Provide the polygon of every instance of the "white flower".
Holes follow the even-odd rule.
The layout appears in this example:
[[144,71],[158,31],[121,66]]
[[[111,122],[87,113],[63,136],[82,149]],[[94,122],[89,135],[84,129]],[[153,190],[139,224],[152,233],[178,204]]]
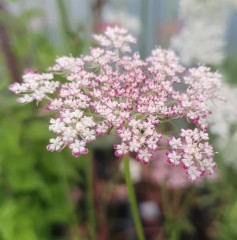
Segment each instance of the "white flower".
[[174,151],[172,152],[170,152],[167,154],[168,160],[170,163],[176,166],[180,164],[181,156]]
[[81,132],[82,135],[86,141],[91,142],[89,141],[94,141],[96,138],[95,134],[96,134],[95,130],[92,129],[91,131],[89,128],[84,128]]
[[123,140],[123,141],[127,141],[131,140],[132,135],[130,131],[127,129],[123,130],[119,135]]
[[115,147],[114,147],[116,151],[115,150],[115,155],[118,157],[120,157],[128,154],[129,150],[127,145],[124,143],[120,143],[122,144],[115,145]]
[[220,137],[224,137],[226,138],[231,134],[231,130],[232,126],[236,125],[237,121],[237,110],[236,106],[237,98],[237,87],[235,86],[231,86],[227,84],[223,84],[223,85],[220,91],[219,90],[219,95],[224,97],[225,101],[217,101],[215,100],[213,105],[210,106],[212,113],[213,114],[208,117],[208,121],[210,124],[210,129],[212,133]]
[[130,141],[129,146],[129,150],[132,152],[138,152],[139,148],[141,147],[141,143],[137,140],[136,139],[132,139],[132,141]]
[[71,142],[72,141],[77,137],[77,133],[75,129],[71,127],[65,127],[65,128],[62,134],[63,134],[62,139],[63,137],[63,141],[67,142]]
[[[83,112],[77,109],[78,110],[76,110],[72,113],[73,117],[78,118],[76,119],[80,119],[83,115]],[[91,122],[91,119],[89,119],[87,120]]]
[[189,168],[193,163],[193,157],[189,155],[184,155],[184,159],[183,157],[182,162],[185,168]]
[[197,168],[196,166],[190,166],[188,169],[188,176],[192,182],[193,181],[196,180],[197,177],[200,177],[201,173]]
[[237,110],[236,106],[237,98],[237,87],[224,84],[222,89],[220,90],[219,94],[225,98],[225,101],[214,101],[214,105],[211,106],[212,115],[208,116],[208,121],[210,124],[210,131],[216,136],[215,140],[215,144],[219,153],[223,154],[221,158],[225,164],[229,165],[237,170],[237,147],[236,149],[237,141],[237,128],[236,130],[237,122]]
[[97,124],[96,128],[96,132],[98,135],[102,135],[107,133],[109,129],[109,125],[103,122],[102,124]]
[[63,144],[63,142],[61,138],[59,137],[55,138],[51,138],[50,140],[50,144],[47,146],[47,150],[50,151],[58,151],[62,148]]
[[141,29],[141,23],[139,19],[140,18],[138,18],[127,11],[125,9],[121,10],[116,10],[106,9],[106,10],[103,15],[104,20],[108,23],[112,24],[113,25],[118,25],[121,27],[123,27],[135,33],[139,33]]
[[82,154],[86,154],[88,153],[88,149],[84,147],[86,146],[85,145],[86,143],[84,141],[76,140],[74,142],[69,145],[70,149],[72,149],[72,154],[77,157],[78,157]]
[[152,155],[149,151],[150,150],[144,149],[144,150],[142,149],[140,150],[139,151],[137,157],[138,160],[143,162],[144,164],[148,164],[150,159]]
[[128,45],[131,43],[135,43],[136,41],[136,39],[131,35],[126,32],[128,31],[122,28],[116,27],[113,28],[109,27],[108,27],[106,31],[105,30],[105,35],[93,35],[94,39],[99,42],[101,46],[110,47],[120,50],[122,52],[130,52],[131,50],[130,46]]
[[194,63],[205,63],[215,65],[221,64],[225,58],[226,34],[228,19],[230,16],[234,6],[234,0],[225,0],[227,1],[219,0],[180,0],[180,17],[183,23],[183,26],[181,30],[177,35],[172,38],[171,42],[171,46],[178,51],[182,61],[187,65],[191,65]]
[[182,146],[181,139],[180,138],[176,139],[177,138],[173,138],[169,141],[169,145],[174,149],[178,149]]
[[17,102],[22,103],[22,104],[32,102],[34,99],[35,98],[30,95],[24,95],[24,96],[17,99]]
[[49,130],[59,134],[60,133],[65,129],[65,125],[64,122],[63,122],[58,118],[56,119],[50,119],[50,123]]

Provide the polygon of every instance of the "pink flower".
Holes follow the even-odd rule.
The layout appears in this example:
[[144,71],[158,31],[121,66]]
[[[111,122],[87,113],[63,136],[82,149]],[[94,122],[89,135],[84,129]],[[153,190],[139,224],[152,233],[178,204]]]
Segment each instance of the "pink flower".
[[[170,188],[182,188],[189,187],[191,183],[195,180],[195,184],[198,185],[202,184],[204,179],[205,180],[211,181],[215,181],[219,178],[217,171],[215,171],[212,175],[208,175],[204,177],[201,178],[202,174],[202,172],[196,168],[194,167],[182,168],[182,165],[174,166],[170,164],[169,164],[165,161],[166,159],[166,151],[164,150],[160,150],[162,151],[157,151],[153,152],[154,156],[153,157],[151,171],[151,178],[156,182],[161,185],[165,185]],[[188,178],[187,180],[187,176],[188,174]]]
[[[10,86],[10,90],[18,94],[24,94],[17,100],[22,103],[27,103],[35,100],[39,102],[45,98],[49,100],[46,109],[56,114],[55,118],[50,120],[49,130],[57,135],[56,139],[51,139],[48,147],[48,151],[59,151],[64,145],[69,147],[73,155],[77,157],[88,152],[86,147],[89,142],[94,141],[98,135],[111,134],[117,135],[120,143],[115,146],[115,155],[119,157],[125,156],[132,152],[136,155],[136,159],[147,165],[152,157],[152,151],[159,150],[161,137],[170,133],[165,130],[166,123],[175,119],[185,119],[195,125],[195,129],[182,129],[178,135],[170,135],[169,145],[170,149],[167,154],[168,162],[175,166],[182,164],[191,180],[194,180],[205,173],[211,173],[215,165],[213,161],[213,150],[208,142],[208,138],[206,118],[210,113],[207,102],[217,97],[216,91],[220,86],[220,75],[203,66],[187,70],[181,65],[178,58],[173,51],[156,48],[146,60],[142,60],[138,53],[127,55],[131,51],[130,44],[136,41],[125,29],[117,27],[107,29],[104,35],[94,35],[101,47],[92,48],[89,55],[78,57],[61,57],[57,59],[55,65],[49,68],[49,73],[40,74],[32,70],[27,70],[23,76],[23,84],[16,83]],[[62,83],[54,80],[54,75],[61,75],[67,80]],[[185,85],[186,91],[178,91],[177,84]],[[48,97],[53,94],[53,98]]]
[[215,167],[215,163],[213,162],[213,158],[214,154],[212,146],[206,141],[208,138],[206,134],[202,131],[196,128],[193,130],[189,129],[185,130],[186,129],[181,129],[180,138],[177,139],[173,138],[169,141],[169,145],[173,151],[167,154],[168,158],[168,162],[174,165],[179,165],[180,162],[182,162],[184,168],[187,169],[187,173],[189,177],[192,181],[201,176],[205,172],[209,174],[213,173],[213,168]]

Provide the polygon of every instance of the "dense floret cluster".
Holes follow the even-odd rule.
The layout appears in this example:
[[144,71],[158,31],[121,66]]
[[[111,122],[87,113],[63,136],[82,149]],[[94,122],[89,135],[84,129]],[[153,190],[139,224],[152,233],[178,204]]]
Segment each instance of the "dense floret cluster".
[[[174,165],[183,165],[190,179],[194,180],[206,173],[212,173],[215,164],[213,160],[214,151],[208,142],[207,125],[206,119],[209,114],[208,101],[216,97],[216,91],[220,86],[220,80],[221,76],[217,73],[211,72],[209,68],[202,66],[188,70],[181,66],[177,57],[173,51],[156,48],[146,60],[141,60],[138,53],[128,54],[131,50],[130,44],[137,41],[123,28],[108,28],[104,35],[95,35],[94,39],[98,41],[100,47],[92,48],[89,55],[78,57],[61,57],[57,59],[55,65],[49,68],[49,73],[42,74],[28,69],[24,74],[22,84],[14,83],[9,89],[18,94],[24,94],[17,100],[21,103],[27,103],[35,100],[39,102],[44,98],[48,99],[47,110],[57,113],[50,120],[49,130],[55,133],[56,137],[51,139],[47,149],[51,151],[59,151],[67,145],[75,157],[88,153],[87,143],[94,141],[98,135],[115,134],[121,142],[114,146],[116,156],[121,157],[133,152],[141,163],[148,164],[153,152],[159,150],[159,143],[163,135],[168,133],[162,131],[162,124],[177,118],[186,119],[194,125],[194,129],[181,129],[180,133],[170,137],[167,153],[168,162]],[[61,83],[55,80],[58,74],[64,77],[66,81]],[[53,93],[53,97],[48,96]]]

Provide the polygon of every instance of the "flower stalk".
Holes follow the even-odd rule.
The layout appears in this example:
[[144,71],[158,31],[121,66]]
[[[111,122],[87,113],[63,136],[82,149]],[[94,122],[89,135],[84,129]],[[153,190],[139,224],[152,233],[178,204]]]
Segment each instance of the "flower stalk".
[[125,156],[123,159],[124,163],[124,171],[125,179],[128,191],[128,196],[132,214],[133,220],[134,220],[135,228],[138,240],[145,240],[145,238],[141,220],[139,213],[139,209],[137,204],[136,197],[133,185],[131,178],[129,163],[129,156]]
[[96,224],[95,211],[94,204],[93,187],[94,189],[93,182],[93,171],[94,173],[93,164],[93,156],[92,151],[89,151],[89,154],[83,157],[88,159],[84,159],[86,162],[86,173],[87,177],[86,181],[87,187],[86,185],[87,191],[86,197],[87,213],[88,225],[88,229],[89,239],[94,240],[96,240]]

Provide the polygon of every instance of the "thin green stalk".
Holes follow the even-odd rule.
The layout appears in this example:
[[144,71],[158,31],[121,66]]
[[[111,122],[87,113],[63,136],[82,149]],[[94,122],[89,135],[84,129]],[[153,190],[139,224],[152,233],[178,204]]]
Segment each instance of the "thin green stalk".
[[[177,218],[179,213],[175,211],[177,211],[176,206],[180,199],[180,197],[181,196],[174,194],[174,196],[170,195],[169,190],[166,185],[162,185],[161,188],[161,192],[163,208],[163,212],[165,217],[164,228],[164,232],[166,236],[168,239],[173,240],[178,240],[180,236],[181,229],[179,227],[176,222],[176,218]],[[171,197],[175,199],[172,201]]]
[[124,171],[126,183],[127,184],[128,194],[130,204],[133,218],[135,225],[135,229],[137,234],[138,240],[145,240],[142,224],[140,217],[137,203],[134,189],[133,184],[131,178],[130,170],[129,165],[129,156],[125,156],[123,160],[124,162]]
[[87,155],[85,155],[86,164],[87,170],[86,168],[87,177],[86,181],[87,185],[86,199],[87,209],[87,218],[89,223],[88,227],[89,239],[92,240],[96,240],[96,220],[95,215],[94,200],[93,187],[94,189],[93,182],[93,156],[94,155],[90,154],[92,151],[91,149]]
[[66,198],[67,203],[66,203],[70,210],[71,211],[73,224],[71,230],[72,239],[74,240],[78,240],[82,238],[81,237],[80,231],[77,226],[78,224],[78,219],[76,214],[75,213],[75,205],[69,197],[70,195],[71,190],[70,189],[70,184],[68,180],[68,178],[64,169],[65,159],[63,159],[63,158],[59,160],[60,167],[62,172],[61,173],[61,177],[62,187],[64,190]]
[[64,40],[67,45],[68,50],[73,50],[69,48],[71,48],[70,39],[70,35],[71,33],[69,20],[66,7],[64,1],[65,0],[57,0],[57,3],[60,16],[61,24],[61,28],[64,36]]
[[86,42],[85,40],[83,51],[86,52],[89,50],[91,45],[92,45],[91,36],[92,32],[94,31],[93,26],[94,19],[95,17],[92,9],[93,7],[93,5],[94,1],[92,0],[88,0],[87,3],[87,20],[86,18],[87,23],[86,32],[85,31],[86,37]]
[[140,54],[143,59],[146,57],[146,53],[147,49],[146,40],[148,29],[147,31],[148,21],[148,7],[149,1],[145,0],[140,0],[140,6],[141,4],[140,11],[140,16],[142,23],[143,30],[140,36],[140,45],[139,50]]
[[173,0],[167,0],[166,3],[166,17],[164,21],[164,24],[168,24],[165,26],[168,31],[164,32],[163,36],[161,36],[162,38],[162,43],[161,41],[162,46],[166,48],[169,47],[169,42],[172,32],[169,31],[171,30],[167,28],[172,28],[172,24],[175,8],[175,1]]

